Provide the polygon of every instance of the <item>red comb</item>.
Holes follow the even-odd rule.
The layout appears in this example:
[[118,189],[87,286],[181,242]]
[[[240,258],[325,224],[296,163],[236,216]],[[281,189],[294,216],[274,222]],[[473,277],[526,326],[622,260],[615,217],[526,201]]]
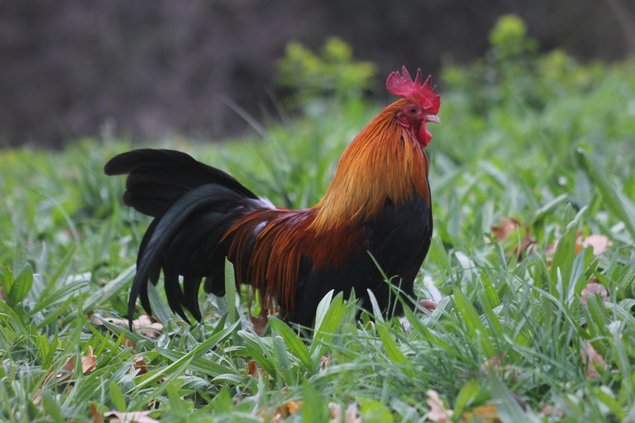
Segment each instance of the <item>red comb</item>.
[[430,82],[431,77],[429,75],[424,82],[421,69],[417,69],[416,77],[414,81],[405,66],[403,66],[401,75],[398,71],[391,72],[388,76],[386,82],[386,87],[388,91],[394,95],[418,102],[425,109],[429,109],[432,114],[437,114],[440,106],[440,98],[436,93]]

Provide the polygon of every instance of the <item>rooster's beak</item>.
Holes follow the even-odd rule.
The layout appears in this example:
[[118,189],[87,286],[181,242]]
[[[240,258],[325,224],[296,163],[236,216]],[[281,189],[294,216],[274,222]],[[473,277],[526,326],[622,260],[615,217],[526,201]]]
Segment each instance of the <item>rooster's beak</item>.
[[424,118],[425,121],[428,122],[440,124],[441,122],[440,118],[436,115],[426,115]]

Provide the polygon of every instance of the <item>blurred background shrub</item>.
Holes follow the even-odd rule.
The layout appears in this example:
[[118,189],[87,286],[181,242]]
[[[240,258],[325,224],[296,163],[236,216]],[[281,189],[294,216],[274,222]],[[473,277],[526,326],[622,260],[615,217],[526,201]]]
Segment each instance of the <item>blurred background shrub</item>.
[[[328,95],[353,96],[380,86],[382,77],[403,64],[436,74],[441,65],[471,63],[490,49],[484,63],[494,74],[479,73],[471,82],[507,80],[527,66],[537,66],[539,71],[566,72],[572,57],[585,62],[601,59],[607,61],[618,60],[635,51],[635,7],[626,0],[580,2],[576,0],[492,1],[485,7],[469,0],[412,2],[405,4],[362,0],[340,1],[277,0],[265,2],[254,0],[153,0],[88,2],[79,0],[44,1],[4,0],[0,4],[0,146],[23,144],[59,146],[74,139],[106,132],[146,142],[173,135],[202,139],[214,139],[240,133],[248,126],[227,104],[233,102],[258,118],[263,108],[302,103],[307,97]],[[562,50],[539,64],[532,63],[539,45],[543,51]],[[499,15],[515,13],[527,24],[512,16],[502,20],[493,34],[489,32]],[[528,95],[535,89],[545,89],[528,82],[521,91]],[[489,98],[479,98],[480,103],[496,100],[496,92]],[[360,62],[351,62],[351,50]],[[382,89],[373,94],[385,96]],[[281,70],[276,79],[276,65]]]

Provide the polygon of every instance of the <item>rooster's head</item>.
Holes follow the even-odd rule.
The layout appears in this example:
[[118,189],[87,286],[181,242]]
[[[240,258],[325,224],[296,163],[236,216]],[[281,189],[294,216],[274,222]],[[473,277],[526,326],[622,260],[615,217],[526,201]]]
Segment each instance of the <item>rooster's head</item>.
[[440,123],[440,120],[437,115],[440,107],[440,97],[436,93],[430,82],[430,75],[424,82],[421,69],[417,69],[416,78],[413,80],[410,74],[404,65],[401,74],[397,71],[390,73],[387,78],[386,83],[387,90],[394,95],[399,96],[404,98],[399,102],[399,107],[395,117],[398,124],[411,132],[424,148],[431,141],[432,136],[427,127],[427,122]]

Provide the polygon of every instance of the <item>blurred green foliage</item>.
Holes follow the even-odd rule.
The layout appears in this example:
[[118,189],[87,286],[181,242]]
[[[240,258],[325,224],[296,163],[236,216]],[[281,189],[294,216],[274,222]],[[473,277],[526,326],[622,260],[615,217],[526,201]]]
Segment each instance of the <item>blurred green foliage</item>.
[[[491,32],[491,47],[486,56],[469,65],[445,65],[442,71],[443,103],[441,114],[444,122],[451,121],[452,125],[444,125],[438,130],[459,142],[438,145],[455,160],[470,161],[482,151],[490,150],[495,156],[524,157],[528,165],[536,162],[528,157],[536,153],[538,159],[571,163],[571,142],[598,146],[598,160],[622,161],[622,155],[609,153],[617,148],[633,153],[633,135],[635,131],[635,80],[634,63],[630,61],[613,64],[594,62],[582,64],[558,49],[544,53],[538,51],[535,41],[528,36],[522,20],[514,16],[503,16]],[[625,174],[628,170],[622,165],[619,170]],[[602,139],[614,139],[609,143],[602,143]],[[498,142],[501,137],[506,139],[504,143]]]
[[565,94],[569,90],[580,90],[587,93],[593,82],[601,78],[605,72],[606,65],[598,63],[584,66],[580,65],[562,50],[557,50],[544,54],[539,53],[536,41],[528,36],[524,22],[516,15],[505,15],[499,19],[490,34],[490,49],[484,58],[468,66],[444,66],[443,78],[453,91],[462,92],[475,112],[481,112],[493,109],[502,102],[511,102],[539,110],[544,108],[555,97]]
[[293,92],[289,97],[290,105],[300,106],[334,96],[339,102],[359,98],[363,92],[372,88],[376,69],[372,62],[354,60],[352,48],[344,41],[336,37],[331,37],[326,41],[318,55],[295,40],[287,44],[284,57],[278,63],[278,81],[281,86],[289,89]]

